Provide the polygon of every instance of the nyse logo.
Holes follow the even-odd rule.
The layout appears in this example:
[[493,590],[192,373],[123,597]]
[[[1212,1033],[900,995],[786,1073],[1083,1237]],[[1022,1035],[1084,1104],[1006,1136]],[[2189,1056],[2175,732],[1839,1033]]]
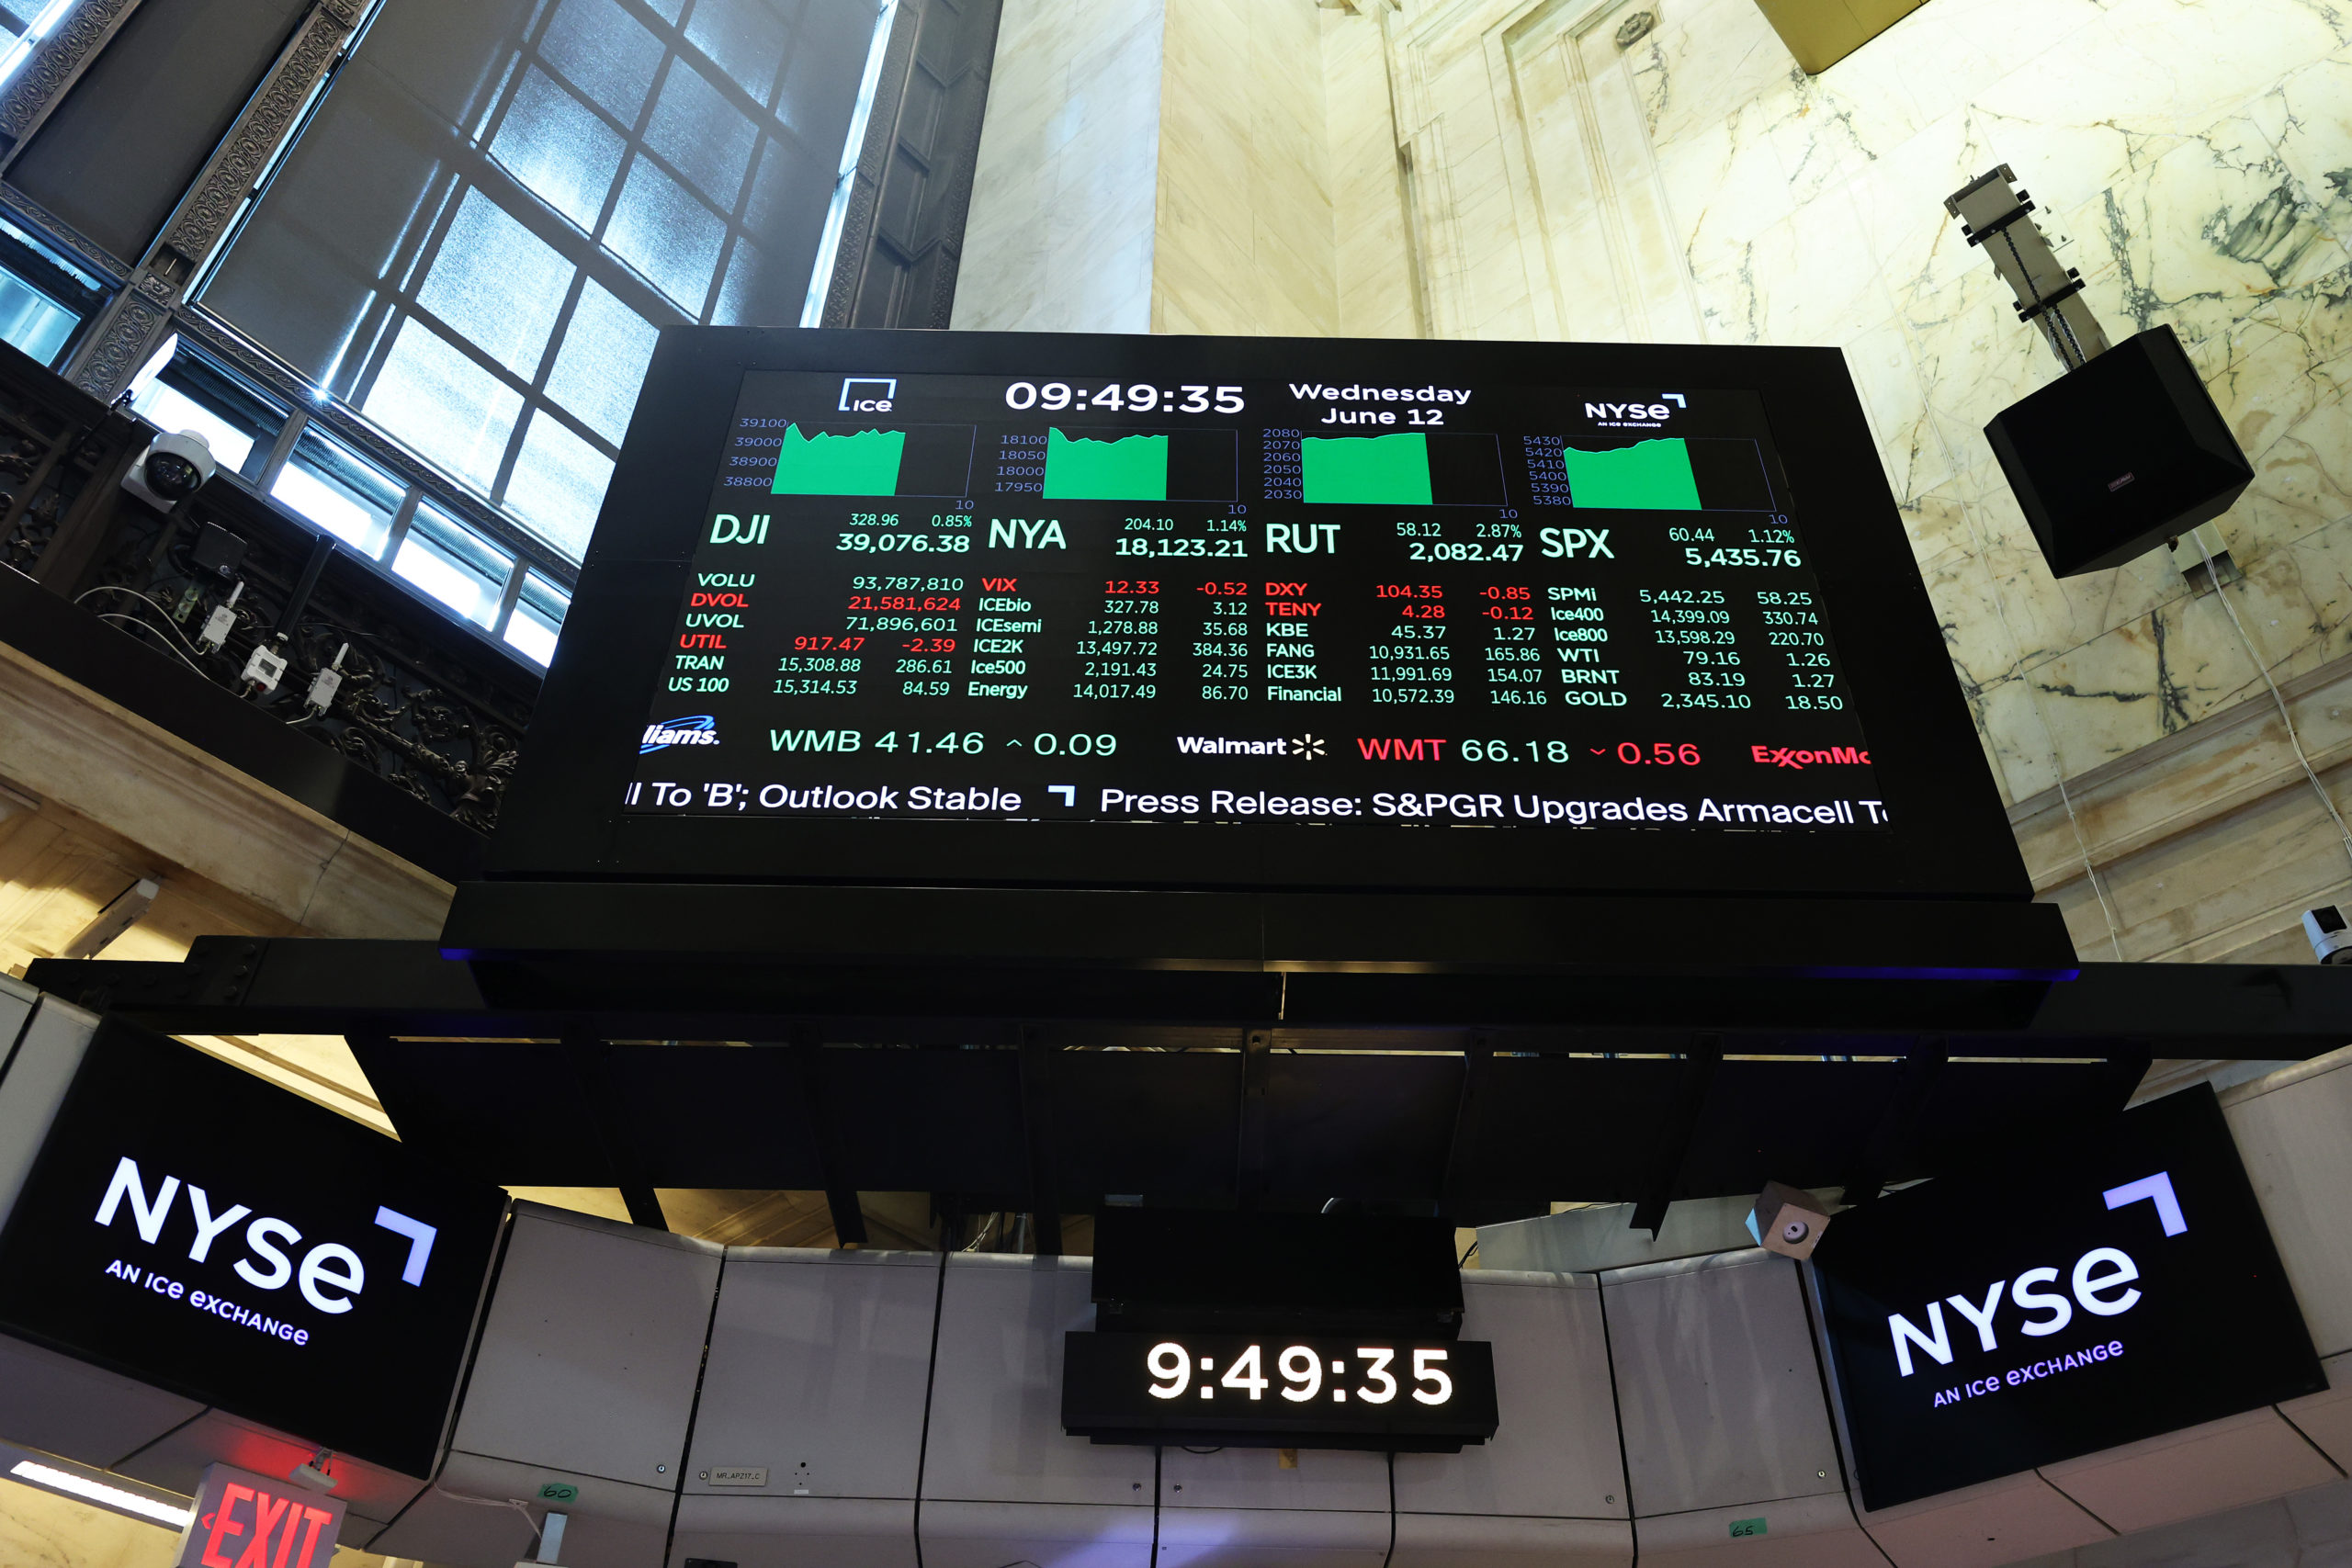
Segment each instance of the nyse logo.
[[848,378],[843,380],[839,406],[839,412],[891,412],[896,395],[896,378]]
[[[311,1246],[297,1263],[291,1254],[301,1247],[304,1233],[285,1219],[262,1214],[244,1224],[241,1234],[242,1256],[223,1259],[249,1287],[273,1292],[293,1283],[313,1309],[333,1315],[349,1313],[367,1284],[367,1269],[354,1247],[331,1240]],[[187,1198],[187,1260],[198,1265],[209,1263],[226,1235],[255,1212],[242,1202],[217,1208],[206,1190],[165,1174],[151,1195],[137,1162],[122,1156],[94,1218],[99,1227],[111,1229],[125,1212],[142,1244],[163,1246],[183,1191]],[[408,1242],[400,1278],[410,1286],[423,1285],[438,1228],[387,1207],[379,1206],[373,1224]]]
[[[2142,1278],[2138,1263],[2120,1247],[2101,1245],[2084,1251],[2065,1272],[2066,1291],[2053,1289],[2062,1277],[2060,1269],[2047,1264],[2027,1269],[2011,1280],[1996,1280],[1975,1293],[1951,1295],[1926,1305],[1924,1329],[1901,1312],[1888,1315],[1888,1325],[1900,1377],[1909,1378],[1916,1372],[1915,1350],[1940,1365],[1951,1366],[1962,1349],[1942,1313],[1947,1304],[1974,1332],[1979,1350],[1990,1354],[1999,1348],[2004,1296],[2019,1315],[2014,1325],[2026,1337],[2041,1338],[2061,1333],[2073,1322],[2077,1308],[2093,1318],[2117,1317],[2132,1310],[2144,1297],[2132,1282]],[[2105,1190],[2103,1200],[2109,1212],[2144,1201],[2152,1204],[2165,1238],[2187,1234],[2187,1220],[2166,1171]],[[2009,1385],[2047,1374],[2048,1362],[2007,1373]],[[2097,1348],[2096,1359],[2105,1360],[2120,1344]]]
[[1636,402],[1630,403],[1585,401],[1583,408],[1586,418],[1606,424],[1634,423],[1653,423],[1665,421],[1679,409],[1687,407],[1683,394],[1668,392],[1661,394],[1662,400],[1649,403]]

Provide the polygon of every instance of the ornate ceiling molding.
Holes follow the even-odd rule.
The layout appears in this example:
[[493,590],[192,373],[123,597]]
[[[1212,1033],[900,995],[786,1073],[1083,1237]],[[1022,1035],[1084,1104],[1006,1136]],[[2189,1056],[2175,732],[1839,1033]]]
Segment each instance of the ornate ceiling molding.
[[206,259],[290,130],[317,85],[334,62],[352,28],[356,7],[346,0],[320,0],[196,181],[166,230],[162,244],[187,260],[191,270]]
[[137,5],[140,0],[82,0],[75,9],[38,46],[0,98],[0,134],[10,141],[9,158],[13,157]]

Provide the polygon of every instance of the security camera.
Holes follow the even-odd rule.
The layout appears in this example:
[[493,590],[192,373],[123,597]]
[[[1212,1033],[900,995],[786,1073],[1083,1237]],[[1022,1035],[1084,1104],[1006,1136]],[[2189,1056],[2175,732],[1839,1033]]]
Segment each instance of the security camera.
[[123,488],[166,510],[194,495],[217,472],[217,462],[203,434],[193,430],[161,435],[153,441],[125,477]]
[[1824,1204],[1806,1191],[1775,1181],[1768,1182],[1746,1220],[1750,1235],[1768,1250],[1800,1260],[1809,1258],[1830,1220]]
[[2301,918],[2303,927],[2319,963],[2325,965],[2352,964],[2352,931],[2341,908],[2333,905],[2306,910]]

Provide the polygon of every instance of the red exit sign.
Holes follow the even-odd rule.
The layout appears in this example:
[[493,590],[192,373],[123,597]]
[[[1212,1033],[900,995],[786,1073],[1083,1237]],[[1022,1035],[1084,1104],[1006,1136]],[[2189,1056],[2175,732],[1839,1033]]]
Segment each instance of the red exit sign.
[[207,1469],[174,1568],[325,1568],[332,1557],[346,1506],[321,1493],[217,1462]]

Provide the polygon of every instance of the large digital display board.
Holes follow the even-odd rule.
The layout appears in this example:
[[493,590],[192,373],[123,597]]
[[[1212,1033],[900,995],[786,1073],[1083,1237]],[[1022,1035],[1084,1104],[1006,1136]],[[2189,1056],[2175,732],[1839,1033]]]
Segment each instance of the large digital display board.
[[1812,1258],[1864,1504],[1878,1509],[2322,1391],[2327,1382],[2215,1096],[2204,1085],[2150,1102],[1991,1175],[1951,1174],[1837,1216]]
[[1550,832],[1610,824],[1676,831],[1880,832],[1890,813],[1760,400],[1752,390],[1245,381],[1240,385],[755,372],[746,377],[627,798],[630,813],[1036,821],[1466,825]]
[[400,1144],[177,1042],[110,1020],[96,1032],[0,1236],[0,1328],[411,1476],[431,1475],[503,1220],[505,1195],[495,1187],[454,1179],[408,1155]]
[[656,355],[505,813],[492,874],[1110,886],[1687,890],[2027,898],[2026,882],[1843,365],[1835,351],[672,329]]

